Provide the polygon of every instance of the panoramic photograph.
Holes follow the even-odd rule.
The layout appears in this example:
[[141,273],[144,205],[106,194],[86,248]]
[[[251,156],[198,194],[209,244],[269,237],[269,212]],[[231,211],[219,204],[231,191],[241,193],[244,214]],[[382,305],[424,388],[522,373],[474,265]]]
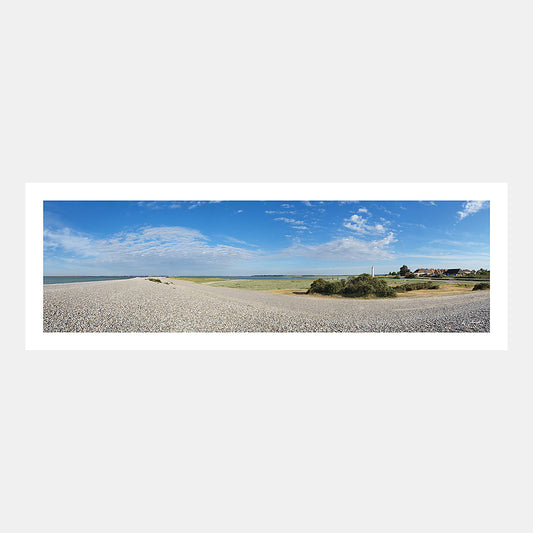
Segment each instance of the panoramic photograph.
[[60,201],[44,201],[43,236],[43,332],[143,333],[170,332],[377,333],[490,332],[490,201],[449,201],[300,201],[203,201]]

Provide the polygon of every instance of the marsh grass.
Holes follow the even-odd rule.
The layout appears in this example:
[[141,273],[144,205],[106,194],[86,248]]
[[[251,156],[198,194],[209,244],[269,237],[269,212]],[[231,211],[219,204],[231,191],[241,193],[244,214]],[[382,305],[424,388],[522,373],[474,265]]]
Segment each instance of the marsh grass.
[[415,290],[435,290],[440,288],[440,284],[430,281],[424,282],[417,282],[407,283],[399,285],[394,286],[393,289],[398,292],[407,292]]
[[217,277],[209,278],[200,278],[180,277],[172,277],[169,279],[174,279],[179,280],[188,281],[196,283],[211,283],[217,281],[229,281],[225,278],[215,278]]
[[[172,277],[168,279],[182,280],[217,287],[224,287],[292,295],[298,295],[306,297],[343,298],[343,296],[333,294],[323,295],[316,293],[305,296],[311,285],[318,277],[306,277],[302,276],[289,279],[247,279],[203,278]],[[388,277],[378,277],[386,281],[388,285],[394,288],[400,285],[418,285],[422,283],[430,283],[432,287],[419,288],[415,290],[396,290],[397,296],[404,298],[421,297],[433,297],[441,295],[449,295],[471,293],[474,282],[454,283],[450,281],[422,281],[415,279],[396,279]],[[331,276],[323,279],[334,282],[342,278],[338,276]],[[376,296],[369,295],[365,298],[372,298]]]
[[314,278],[308,278],[306,279],[289,279],[249,280],[227,280],[210,283],[211,286],[225,287],[261,291],[299,290],[308,290]]

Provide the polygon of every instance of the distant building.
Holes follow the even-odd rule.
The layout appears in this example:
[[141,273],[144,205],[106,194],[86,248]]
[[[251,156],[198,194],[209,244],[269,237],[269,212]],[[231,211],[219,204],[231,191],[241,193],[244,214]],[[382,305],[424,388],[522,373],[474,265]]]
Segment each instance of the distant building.
[[435,275],[435,269],[420,268],[416,270],[415,270],[414,274],[417,276],[431,276]]
[[445,270],[444,274],[450,276],[457,276],[461,270],[462,269],[448,269],[446,270]]

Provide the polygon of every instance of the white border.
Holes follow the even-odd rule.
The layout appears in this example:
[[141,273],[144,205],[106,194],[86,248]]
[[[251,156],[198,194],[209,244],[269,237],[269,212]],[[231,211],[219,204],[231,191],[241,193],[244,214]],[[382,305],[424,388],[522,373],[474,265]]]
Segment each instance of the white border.
[[[26,294],[26,350],[82,350],[105,349],[128,350],[197,350],[385,350],[508,350],[507,242],[507,183],[274,183],[205,183],[26,183]],[[491,333],[116,333],[42,333],[43,272],[43,201],[48,200],[270,200],[298,201],[344,200],[348,198],[357,200],[490,200],[491,248]]]

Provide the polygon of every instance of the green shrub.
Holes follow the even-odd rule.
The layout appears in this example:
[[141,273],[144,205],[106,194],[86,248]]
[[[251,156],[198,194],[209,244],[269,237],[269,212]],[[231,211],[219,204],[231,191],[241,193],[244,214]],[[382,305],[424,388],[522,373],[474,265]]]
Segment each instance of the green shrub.
[[326,284],[327,283],[323,278],[319,278],[314,281],[311,284],[310,288],[308,289],[308,293],[324,293]]
[[486,290],[490,289],[490,283],[486,282],[483,282],[475,284],[472,290],[474,291],[479,290]]
[[346,279],[342,279],[333,281],[327,281],[321,278],[314,281],[309,288],[308,293],[330,294],[338,294],[347,297],[368,297],[372,296],[381,297],[396,297],[396,292],[389,286],[384,279],[373,278],[368,274],[362,274],[357,277],[351,276]]
[[336,280],[334,281],[327,281],[326,284],[325,288],[326,294],[339,294],[343,291],[344,287],[344,280]]
[[154,282],[161,283],[161,280],[156,278],[148,278],[148,280]]
[[374,292],[377,297],[395,297],[396,293],[392,287],[388,285],[384,279],[374,279]]
[[321,278],[313,281],[307,293],[332,294],[339,294],[344,288],[344,280],[340,280],[328,281]]
[[407,292],[415,290],[430,289],[439,289],[439,284],[432,281],[426,281],[424,282],[419,282],[407,283],[393,287],[393,290],[400,292]]

